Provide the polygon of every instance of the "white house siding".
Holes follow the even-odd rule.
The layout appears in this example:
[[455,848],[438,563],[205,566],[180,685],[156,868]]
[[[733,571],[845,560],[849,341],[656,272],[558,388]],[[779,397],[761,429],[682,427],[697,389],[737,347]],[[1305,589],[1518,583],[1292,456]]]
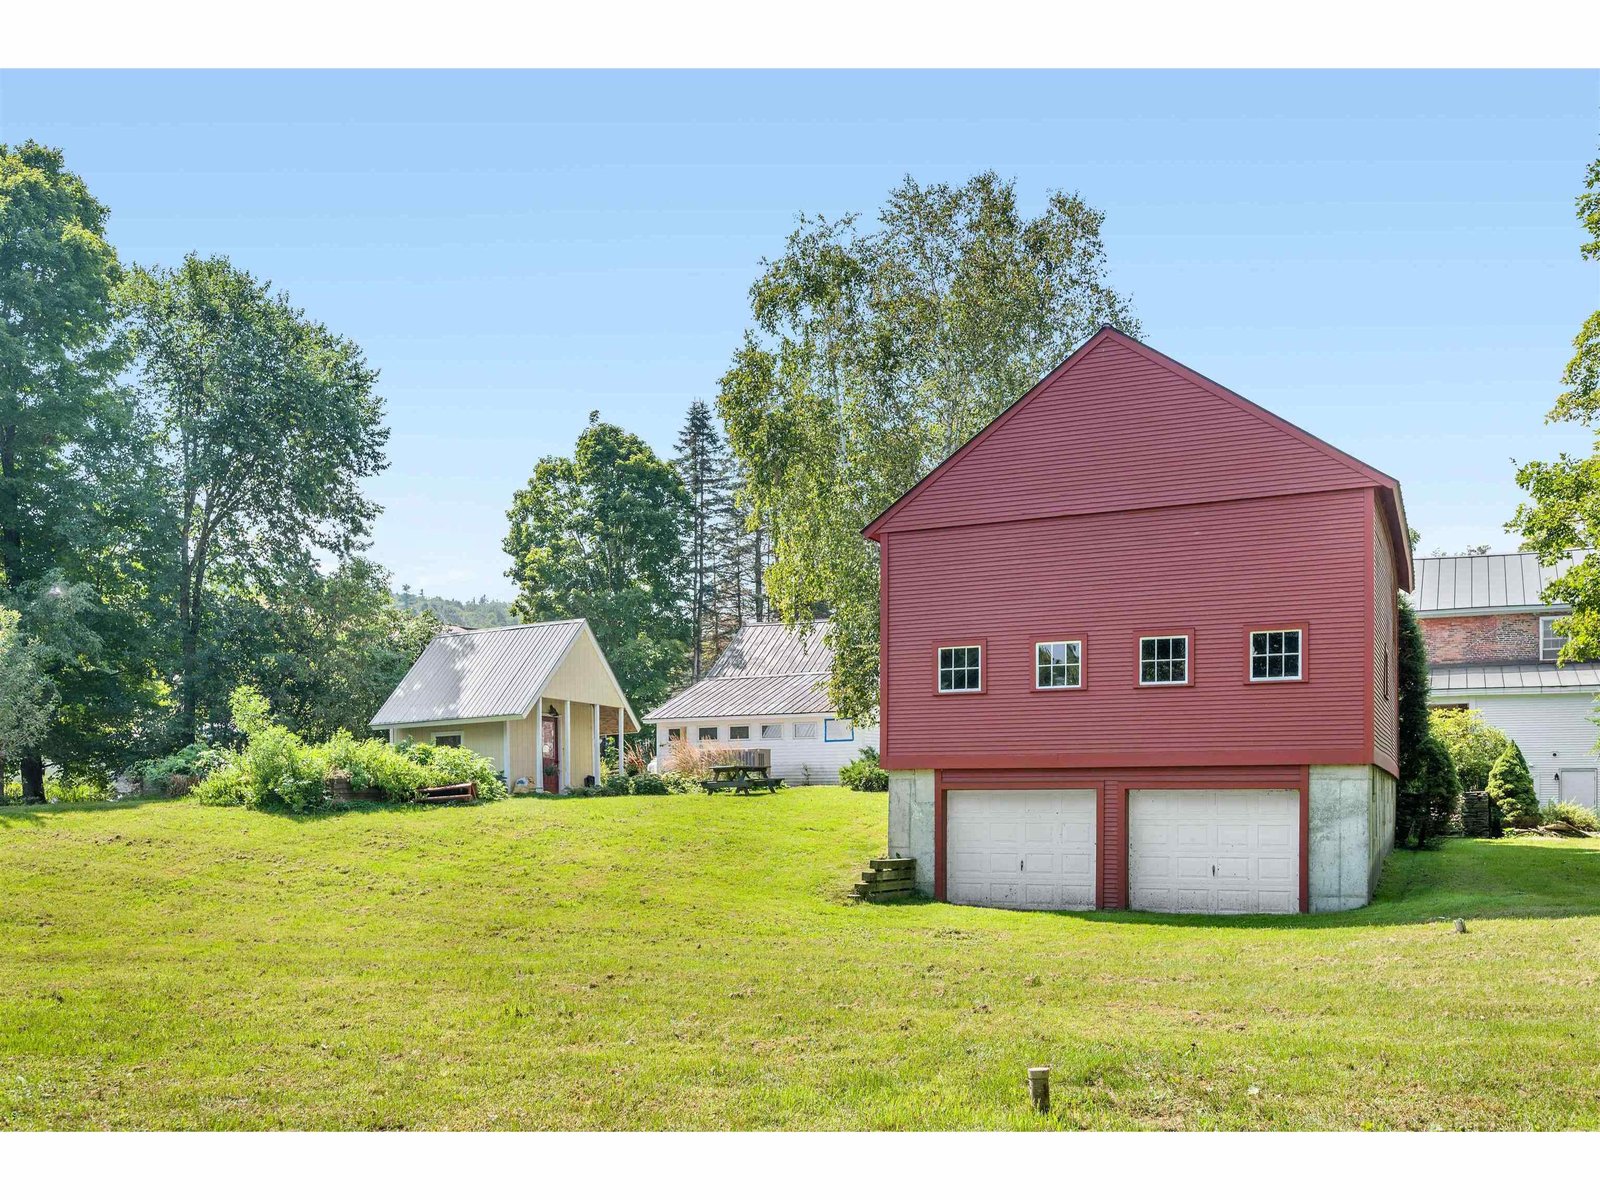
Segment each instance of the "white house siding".
[[1435,692],[1432,697],[1434,703],[1466,702],[1489,725],[1501,730],[1518,743],[1530,767],[1541,803],[1559,800],[1559,785],[1555,775],[1564,767],[1600,769],[1600,755],[1596,754],[1596,740],[1600,730],[1591,718],[1596,697],[1589,692],[1482,696],[1457,698]]
[[[858,757],[863,747],[879,748],[877,727],[855,726],[852,741],[824,741],[825,720],[836,719],[833,714],[791,714],[755,717],[688,719],[663,722],[657,724],[658,765],[664,771],[669,729],[683,728],[690,743],[699,740],[699,730],[714,727],[717,731],[716,742],[742,749],[765,749],[771,752],[772,774],[783,777],[788,786],[839,783],[839,769]],[[762,739],[760,728],[764,725],[780,724],[783,729],[783,738],[774,740]],[[794,735],[795,724],[816,725],[816,737],[798,740]],[[749,726],[749,741],[733,741],[729,735],[732,726]]]

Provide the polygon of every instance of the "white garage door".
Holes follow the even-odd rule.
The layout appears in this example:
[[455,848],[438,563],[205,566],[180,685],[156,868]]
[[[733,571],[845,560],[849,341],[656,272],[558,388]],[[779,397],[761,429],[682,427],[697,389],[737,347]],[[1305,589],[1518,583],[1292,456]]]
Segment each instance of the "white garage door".
[[1130,792],[1129,857],[1130,908],[1142,911],[1227,914],[1299,912],[1299,793],[1294,790],[1255,790],[1135,790]]
[[1026,909],[1092,909],[1095,905],[1096,815],[1097,793],[1093,790],[996,790],[992,791],[953,791],[948,794],[946,898],[955,903]]

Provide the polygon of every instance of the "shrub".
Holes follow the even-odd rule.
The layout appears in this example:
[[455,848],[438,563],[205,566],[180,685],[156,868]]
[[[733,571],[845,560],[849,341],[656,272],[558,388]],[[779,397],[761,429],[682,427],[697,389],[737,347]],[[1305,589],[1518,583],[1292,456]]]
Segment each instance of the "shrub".
[[[111,801],[116,797],[108,781],[100,778],[87,778],[63,780],[58,777],[47,777],[45,783],[45,802],[53,804],[62,803],[95,803]],[[14,780],[5,784],[0,794],[0,806],[20,806],[22,802],[21,782]]]
[[1546,824],[1563,822],[1577,829],[1588,832],[1600,832],[1600,816],[1592,809],[1568,802],[1554,802],[1544,807],[1541,814],[1541,821]]
[[649,747],[639,742],[633,742],[626,745],[623,755],[623,771],[629,775],[637,775],[645,773],[648,769],[650,760],[653,756]]
[[1461,789],[1469,791],[1485,790],[1494,763],[1504,752],[1510,740],[1502,731],[1486,724],[1478,712],[1466,709],[1438,709],[1430,711],[1429,730],[1443,742],[1455,766]]
[[738,761],[742,752],[737,748],[713,741],[690,742],[686,739],[679,739],[670,743],[661,766],[663,775],[677,774],[700,778],[710,776],[712,766]]
[[628,778],[628,789],[631,794],[638,795],[667,795],[670,791],[667,781],[661,776],[643,773]]
[[1444,833],[1458,800],[1460,790],[1453,761],[1445,745],[1439,738],[1430,734],[1424,737],[1414,752],[1411,780],[1413,790],[1398,797],[1397,837],[1403,844],[1410,843],[1420,850],[1433,838]]
[[888,788],[888,774],[879,764],[879,753],[875,748],[865,747],[854,761],[840,769],[840,782],[853,790],[867,792],[886,792]]
[[201,780],[230,761],[230,756],[225,749],[197,741],[163,758],[144,760],[128,769],[127,774],[138,782],[141,791],[147,794],[174,794],[187,789],[172,782],[175,776],[194,782]]
[[1496,803],[1504,815],[1506,822],[1515,827],[1528,828],[1536,824],[1539,816],[1539,806],[1530,772],[1522,753],[1515,742],[1509,742],[1507,748],[1493,764],[1485,789],[1490,799]]

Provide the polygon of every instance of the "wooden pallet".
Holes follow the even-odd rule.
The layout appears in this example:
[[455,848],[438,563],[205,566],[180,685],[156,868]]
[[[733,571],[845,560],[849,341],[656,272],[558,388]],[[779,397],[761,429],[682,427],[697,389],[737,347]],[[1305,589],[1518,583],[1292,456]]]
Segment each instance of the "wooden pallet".
[[860,899],[871,901],[915,895],[915,858],[877,858],[869,861],[869,870],[862,872],[861,880],[853,886],[853,894]]

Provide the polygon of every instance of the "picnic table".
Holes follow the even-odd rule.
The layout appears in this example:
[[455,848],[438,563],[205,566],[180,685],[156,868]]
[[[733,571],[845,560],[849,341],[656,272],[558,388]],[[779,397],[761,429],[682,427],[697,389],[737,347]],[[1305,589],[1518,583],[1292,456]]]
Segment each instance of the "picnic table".
[[771,775],[767,765],[744,763],[713,764],[710,778],[702,782],[707,793],[733,789],[740,795],[748,795],[752,788],[765,788],[774,793],[783,783],[782,777]]

